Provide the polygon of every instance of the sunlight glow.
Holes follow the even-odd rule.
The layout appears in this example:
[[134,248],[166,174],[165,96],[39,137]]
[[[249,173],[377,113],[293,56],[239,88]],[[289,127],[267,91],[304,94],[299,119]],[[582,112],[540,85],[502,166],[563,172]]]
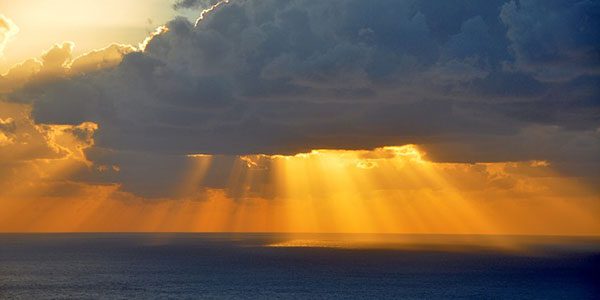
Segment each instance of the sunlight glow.
[[[204,183],[219,166],[212,155],[189,155],[190,169],[181,184],[178,198],[147,200],[120,191],[117,185],[92,185],[64,183],[58,186],[49,185],[43,178],[61,178],[79,168],[86,167],[79,150],[89,144],[76,144],[65,136],[53,138],[64,147],[71,145],[63,159],[29,162],[22,170],[22,176],[29,176],[28,181],[18,181],[0,194],[0,231],[120,231],[293,232],[473,234],[510,234],[591,235],[600,233],[600,223],[597,216],[600,211],[596,195],[577,182],[554,172],[548,164],[542,161],[468,164],[430,162],[417,146],[384,147],[371,150],[317,150],[290,156],[249,155],[235,158],[224,188],[212,187]],[[271,246],[299,246],[312,243],[292,238],[290,243]],[[94,130],[94,124],[81,124],[82,129]],[[57,127],[50,131],[64,134],[65,129]]]

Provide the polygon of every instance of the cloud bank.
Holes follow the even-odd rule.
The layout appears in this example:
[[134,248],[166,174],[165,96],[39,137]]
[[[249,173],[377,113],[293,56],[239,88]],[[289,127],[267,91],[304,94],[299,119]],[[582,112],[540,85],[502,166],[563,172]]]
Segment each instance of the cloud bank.
[[[146,189],[183,172],[187,155],[197,153],[230,155],[263,154],[292,154],[317,149],[362,149],[411,143],[421,145],[435,161],[461,162],[545,160],[577,176],[598,176],[600,146],[600,39],[598,19],[600,8],[598,1],[470,1],[384,0],[368,1],[350,0],[312,1],[250,0],[225,2],[208,13],[196,24],[182,17],[173,20],[147,43],[143,51],[124,50],[116,46],[95,55],[91,63],[68,62],[69,44],[57,46],[43,57],[43,64],[23,63],[27,80],[7,93],[6,100],[31,105],[33,118],[39,124],[78,125],[85,122],[97,123],[93,146],[85,149],[88,159],[97,164],[121,166],[116,178],[138,192]],[[205,7],[215,3],[210,1],[178,1],[175,8]],[[147,167],[158,164],[162,175],[148,176]],[[114,177],[103,179],[87,174],[86,180],[115,181]],[[105,65],[104,53],[115,52],[108,61],[121,63]]]

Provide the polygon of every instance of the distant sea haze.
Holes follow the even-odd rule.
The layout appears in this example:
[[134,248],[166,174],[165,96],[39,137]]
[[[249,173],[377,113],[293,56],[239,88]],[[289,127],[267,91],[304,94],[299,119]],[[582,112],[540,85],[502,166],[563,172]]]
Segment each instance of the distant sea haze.
[[465,298],[505,299],[597,299],[600,294],[600,239],[592,237],[545,237],[391,235],[300,234],[296,235],[269,234],[0,234],[0,299],[51,299],[62,298],[85,299],[108,298],[203,298],[222,299],[253,298],[257,299],[276,298],[334,299],[342,298],[405,299]]

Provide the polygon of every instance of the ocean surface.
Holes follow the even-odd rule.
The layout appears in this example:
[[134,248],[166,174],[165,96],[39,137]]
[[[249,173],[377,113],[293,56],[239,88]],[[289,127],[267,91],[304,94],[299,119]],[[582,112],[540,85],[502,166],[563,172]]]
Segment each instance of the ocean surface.
[[232,299],[241,298],[267,299],[278,298],[330,299],[393,299],[479,298],[496,299],[600,299],[600,240],[596,238],[453,236],[423,235],[364,235],[312,234],[297,235],[265,234],[0,234],[0,299],[84,299],[107,298],[113,299],[196,298]]

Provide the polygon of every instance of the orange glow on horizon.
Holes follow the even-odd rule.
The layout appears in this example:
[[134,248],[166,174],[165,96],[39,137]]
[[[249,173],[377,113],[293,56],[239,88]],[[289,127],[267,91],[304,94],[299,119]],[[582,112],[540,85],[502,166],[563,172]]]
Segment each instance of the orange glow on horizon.
[[[539,161],[471,164],[430,162],[414,144],[397,147],[384,147],[371,150],[317,150],[291,156],[250,155],[237,158],[225,189],[203,187],[204,178],[211,172],[213,157],[209,155],[190,155],[190,171],[181,183],[180,196],[170,199],[145,199],[120,191],[119,185],[98,185],[69,183],[70,193],[53,195],[44,192],[42,181],[29,180],[26,186],[14,186],[0,193],[0,231],[39,232],[103,231],[132,232],[301,232],[485,234],[599,235],[600,231],[599,210],[596,196],[574,180],[555,174],[547,163]],[[54,167],[56,174],[34,175],[43,177],[56,176],[78,166],[75,162],[77,155]],[[33,170],[50,171],[50,165],[41,166],[30,163],[32,169],[23,170],[24,174],[35,174]]]

